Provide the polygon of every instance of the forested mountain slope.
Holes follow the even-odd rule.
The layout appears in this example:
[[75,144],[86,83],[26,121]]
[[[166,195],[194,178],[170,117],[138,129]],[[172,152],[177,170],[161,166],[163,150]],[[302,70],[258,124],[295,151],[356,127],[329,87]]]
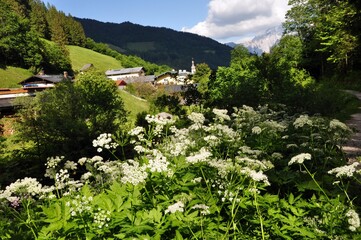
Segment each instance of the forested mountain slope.
[[86,36],[91,38],[98,42],[109,44],[114,49],[122,53],[129,55],[136,55],[148,61],[160,64],[165,64],[177,69],[189,69],[193,57],[197,64],[204,62],[214,69],[220,66],[228,66],[230,59],[230,52],[232,48],[209,38],[189,33],[176,31],[171,29],[138,25],[129,22],[119,23],[106,23],[90,19],[84,19],[74,18],[81,23],[85,32]]

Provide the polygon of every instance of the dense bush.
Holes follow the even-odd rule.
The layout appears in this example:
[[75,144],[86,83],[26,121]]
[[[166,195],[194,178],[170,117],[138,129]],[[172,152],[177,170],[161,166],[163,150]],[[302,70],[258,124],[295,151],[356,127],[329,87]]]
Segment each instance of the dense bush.
[[98,156],[81,158],[75,162],[62,157],[48,158],[45,176],[55,180],[52,186],[42,186],[36,179],[28,178],[19,180],[0,192],[1,205],[0,229],[3,239],[15,238],[20,239],[135,239],[334,239],[359,239],[360,228],[358,191],[347,189],[350,184],[358,185],[359,178],[358,163],[347,165],[341,151],[338,146],[351,131],[340,121],[305,115],[289,116],[281,111],[275,112],[265,106],[257,109],[245,106],[234,110],[234,114],[228,115],[227,110],[215,109],[201,113],[193,112],[188,117],[191,124],[184,128],[173,127],[174,120],[167,120],[147,115],[148,128],[136,127],[130,131],[126,137],[136,153],[133,159],[116,158],[105,159],[103,153],[113,152],[123,144],[124,139],[117,139],[113,134],[101,134],[92,144],[98,151]]

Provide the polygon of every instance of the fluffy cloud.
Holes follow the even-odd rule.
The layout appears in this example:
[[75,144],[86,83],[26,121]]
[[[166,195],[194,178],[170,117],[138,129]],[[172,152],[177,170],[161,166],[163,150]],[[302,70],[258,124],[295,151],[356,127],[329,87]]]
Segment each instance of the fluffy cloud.
[[240,41],[263,32],[269,28],[279,25],[284,21],[285,14],[288,8],[287,0],[210,0],[208,7],[208,17],[203,21],[190,28],[184,28],[181,30],[213,38],[223,42],[237,39]]

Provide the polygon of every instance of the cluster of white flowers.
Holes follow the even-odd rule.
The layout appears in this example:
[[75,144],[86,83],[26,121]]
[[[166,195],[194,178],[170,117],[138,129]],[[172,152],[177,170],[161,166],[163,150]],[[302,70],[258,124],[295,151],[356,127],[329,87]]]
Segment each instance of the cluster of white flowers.
[[168,206],[169,207],[165,210],[165,214],[170,213],[174,213],[178,211],[180,212],[184,212],[184,203],[180,201],[176,202],[175,204]]
[[193,206],[192,209],[198,209],[200,210],[200,214],[202,215],[206,215],[210,214],[209,208],[210,207],[204,204],[197,204]]
[[261,152],[263,151],[251,149],[249,146],[244,145],[239,148],[240,150],[240,154],[245,154],[252,157],[256,158],[263,153]]
[[168,167],[169,163],[166,158],[161,152],[155,149],[153,151],[153,156],[154,158],[149,160],[149,162],[147,166],[151,172],[168,172]]
[[340,178],[343,177],[351,177],[355,174],[354,173],[359,171],[361,163],[357,162],[352,163],[352,164],[339,167],[333,169],[327,172],[330,174],[336,174],[336,177]]
[[94,213],[93,222],[98,228],[108,227],[108,223],[110,220],[110,211],[107,211],[102,209],[98,209],[98,211]]
[[332,129],[340,129],[345,131],[349,131],[350,129],[347,125],[336,119],[334,119],[330,121],[329,126]]
[[64,168],[70,170],[76,170],[77,168],[77,163],[76,163],[72,161],[66,161],[64,165]]
[[220,124],[215,124],[205,129],[208,133],[212,133],[217,136],[218,136],[223,139],[223,140],[232,142],[237,141],[238,137],[238,136],[237,132],[233,130],[233,129],[226,125]]
[[93,140],[93,147],[96,147],[98,152],[100,152],[104,149],[103,148],[110,150],[108,149],[115,149],[117,148],[119,144],[111,141],[113,141],[112,136],[112,134],[108,133],[102,133],[104,134],[100,134],[97,139]]
[[287,127],[286,123],[282,122],[278,122],[273,120],[268,120],[268,119],[262,123],[262,127],[263,126],[270,130],[274,132],[284,132],[287,128]]
[[64,156],[58,156],[54,157],[51,157],[47,158],[47,161],[45,165],[47,168],[51,168],[55,169],[58,165],[60,162],[64,160]]
[[44,176],[49,178],[54,179],[54,178],[56,174],[58,165],[64,160],[64,156],[57,156],[55,157],[51,157],[47,158],[47,162],[45,163],[46,169],[45,174]]
[[74,217],[78,215],[89,214],[92,210],[91,204],[93,200],[93,197],[89,197],[77,195],[73,200],[66,202],[66,206],[70,208],[69,210],[72,217]]
[[136,136],[140,134],[145,132],[145,129],[143,127],[139,126],[138,126],[134,128],[127,133],[131,136]]
[[195,153],[190,156],[186,157],[186,161],[189,163],[194,164],[200,162],[204,162],[208,160],[208,158],[212,156],[212,153],[210,152],[205,148],[201,148],[198,153]]
[[291,165],[295,163],[301,164],[306,160],[311,160],[311,154],[307,153],[302,153],[300,154],[299,154],[291,158],[291,159],[288,163],[288,165]]
[[346,213],[346,217],[348,218],[349,228],[352,231],[356,231],[356,229],[360,227],[360,219],[358,214],[355,210],[351,209]]
[[240,202],[240,198],[236,197],[238,196],[238,192],[235,192],[227,190],[223,191],[219,190],[218,193],[222,198],[221,199],[222,202],[227,202],[225,201],[234,202],[238,202],[236,203]]
[[195,145],[195,142],[190,140],[189,135],[189,130],[184,128],[185,129],[179,129],[179,130],[174,127],[170,130],[175,134],[171,136],[170,141],[171,139],[171,144],[167,144],[167,151],[174,156],[176,156],[185,155],[186,151],[189,146]]
[[258,182],[262,182],[267,186],[271,185],[270,184],[270,182],[268,180],[267,174],[266,176],[263,172],[264,171],[258,171],[258,172],[254,170],[249,168],[250,167],[245,167],[239,172],[246,175],[250,177],[253,181]]
[[172,124],[176,121],[171,118],[173,117],[161,117],[163,116],[159,114],[155,116],[154,115],[150,115],[148,114],[145,118],[146,121],[151,124],[152,123],[154,123],[158,125],[163,125]]
[[256,159],[254,159],[247,157],[236,157],[236,162],[243,165],[244,166],[250,167],[251,169],[268,170],[274,167],[274,165],[269,161],[265,160],[261,161]]
[[258,126],[254,126],[251,131],[252,131],[253,134],[258,135],[262,132],[262,129]]
[[227,113],[229,112],[225,109],[216,109],[216,108],[211,111],[216,115],[216,119],[220,120],[222,122],[225,120],[231,120],[230,116]]
[[208,145],[209,143],[209,146],[213,147],[218,145],[220,143],[220,139],[216,136],[212,135],[207,135],[209,136],[204,137],[204,139],[207,143]]
[[140,167],[139,162],[132,160],[128,160],[128,161],[121,164],[121,170],[123,175],[121,179],[121,182],[125,184],[130,183],[133,185],[137,185],[144,182],[148,175],[146,171],[146,166],[141,166]]
[[12,197],[28,197],[32,196],[32,197],[41,195],[43,193],[42,189],[42,185],[34,178],[25,177],[24,179],[19,179],[15,182],[6,187],[5,190],[0,191],[0,199],[6,199],[11,202],[12,202],[16,199]]
[[297,128],[301,128],[305,126],[305,125],[312,126],[313,124],[312,120],[311,120],[307,114],[303,115],[301,115],[296,119],[295,120],[293,123],[294,126],[297,130]]
[[272,152],[271,158],[277,160],[283,159],[283,155],[282,154],[278,152],[274,152],[273,154]]
[[139,154],[143,153],[147,153],[149,150],[146,148],[140,145],[136,145],[134,148],[135,151]]
[[195,124],[203,125],[202,124],[204,123],[205,119],[204,115],[201,113],[192,112],[189,116],[188,114],[188,119],[189,119]]
[[225,178],[229,172],[234,170],[236,167],[232,162],[232,160],[214,159],[212,159],[207,162],[208,165],[217,169],[218,174],[221,178]]

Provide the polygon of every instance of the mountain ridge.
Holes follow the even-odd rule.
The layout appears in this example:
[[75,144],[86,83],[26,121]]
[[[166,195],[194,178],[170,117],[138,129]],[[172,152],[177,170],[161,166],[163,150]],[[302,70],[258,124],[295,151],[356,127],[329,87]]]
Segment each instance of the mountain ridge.
[[145,26],[129,22],[117,23],[103,22],[92,19],[74,18],[81,23],[85,32],[86,36],[91,38],[98,42],[106,43],[112,48],[123,54],[139,56],[147,61],[153,62],[157,64],[165,64],[177,69],[190,69],[192,58],[197,63],[207,63],[211,68],[215,69],[219,66],[228,66],[230,61],[230,53],[233,48],[209,38],[191,33],[178,31],[163,27],[159,27]]

